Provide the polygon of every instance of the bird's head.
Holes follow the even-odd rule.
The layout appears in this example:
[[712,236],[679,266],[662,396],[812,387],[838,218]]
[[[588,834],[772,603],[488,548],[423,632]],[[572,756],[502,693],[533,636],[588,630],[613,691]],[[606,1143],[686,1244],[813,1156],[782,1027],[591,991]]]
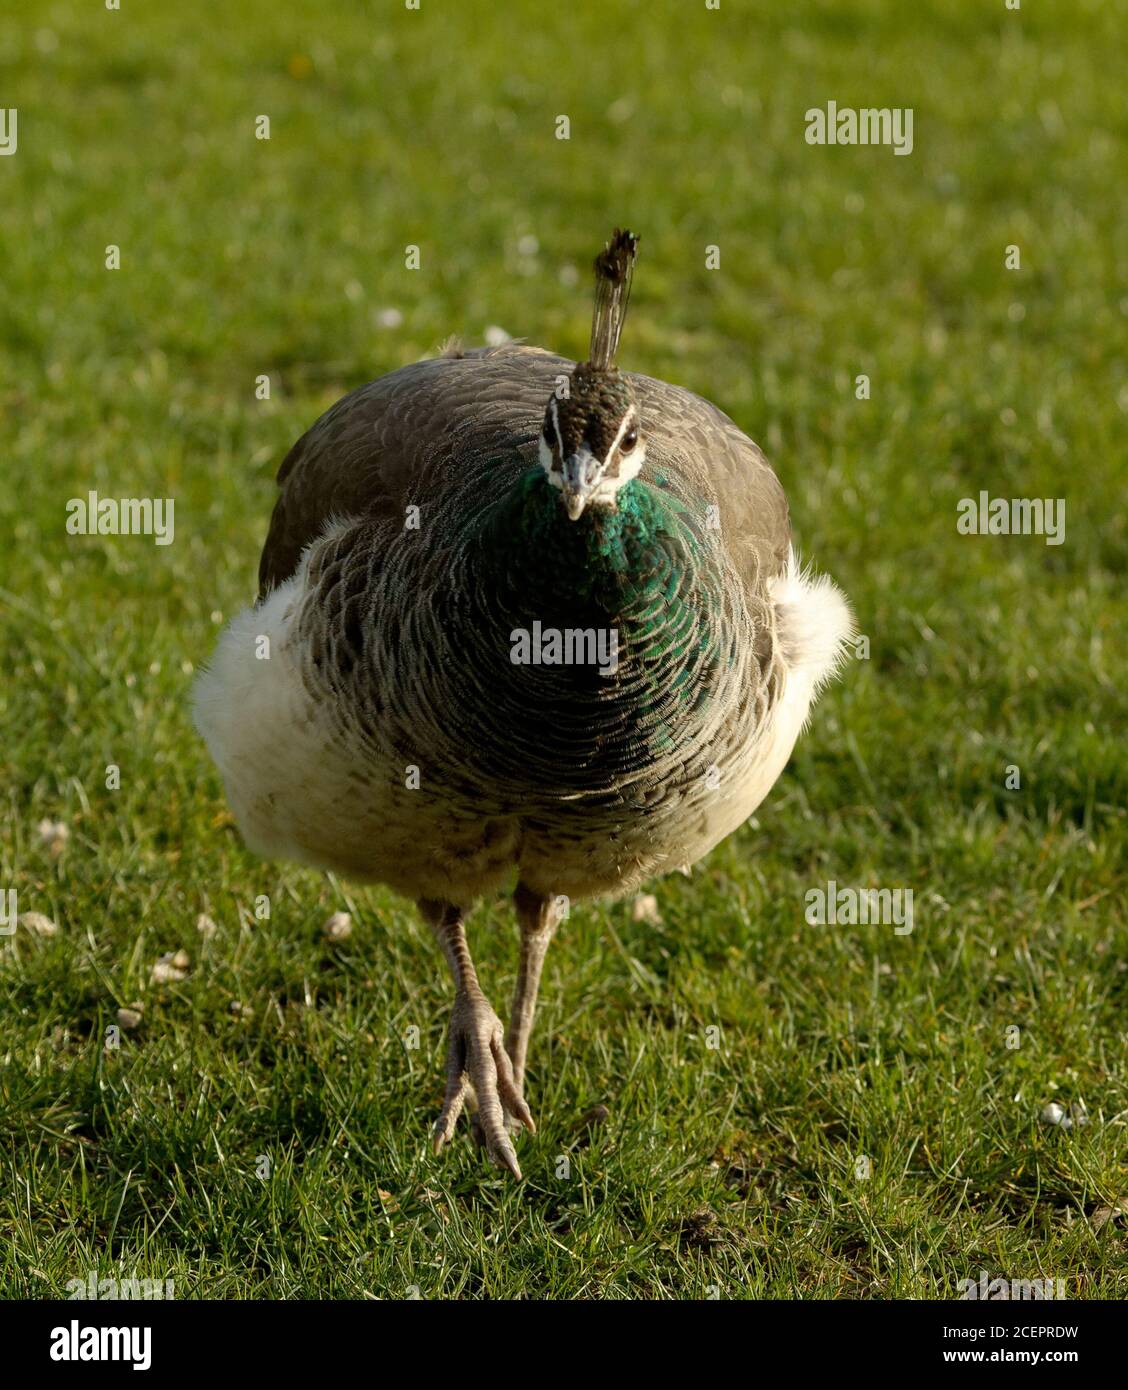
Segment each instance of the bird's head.
[[560,489],[564,507],[572,521],[580,517],[587,506],[615,507],[618,490],[638,474],[645,459],[645,444],[641,435],[637,403],[627,379],[618,372],[592,369],[589,364],[581,364],[569,375],[567,396],[551,398],[547,409],[539,447],[540,460],[551,484]]
[[596,288],[589,361],[577,365],[548,403],[539,446],[539,459],[551,485],[559,489],[569,518],[576,521],[588,506],[615,509],[618,490],[639,474],[646,457],[638,406],[628,379],[615,367],[615,358],[626,310],[638,240],[632,232],[616,230],[610,242],[595,260]]

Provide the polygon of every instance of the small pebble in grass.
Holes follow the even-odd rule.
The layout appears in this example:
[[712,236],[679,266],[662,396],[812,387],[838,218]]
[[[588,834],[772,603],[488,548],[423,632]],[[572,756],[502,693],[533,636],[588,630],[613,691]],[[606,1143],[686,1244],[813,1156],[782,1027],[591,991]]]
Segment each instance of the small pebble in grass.
[[580,1119],[577,1124],[577,1129],[584,1131],[589,1131],[607,1122],[611,1113],[608,1107],[602,1104],[597,1104],[587,1111]]
[[1101,1206],[1094,1211],[1091,1218],[1091,1223],[1094,1230],[1099,1231],[1111,1221],[1122,1216],[1128,1216],[1128,1199],[1121,1198],[1111,1205]]
[[17,929],[21,928],[41,937],[55,937],[58,932],[58,926],[52,919],[41,913],[33,911],[17,915],[16,921]]
[[332,914],[323,925],[322,931],[325,938],[332,942],[339,942],[348,939],[352,931],[352,922],[351,915],[345,912],[337,911]]
[[133,1031],[138,1028],[142,1020],[141,1010],[137,1008],[123,1007],[117,1010],[117,1022],[122,1031]]
[[179,950],[174,953],[166,953],[153,965],[151,975],[152,982],[158,984],[178,982],[182,981],[186,978],[190,968],[190,958],[185,950]]
[[632,921],[657,925],[661,923],[661,917],[656,896],[652,894],[640,894],[634,899],[632,907]]
[[1075,1126],[1085,1126],[1088,1122],[1088,1116],[1086,1108],[1083,1102],[1073,1102],[1068,1109],[1056,1102],[1050,1102],[1042,1108],[1041,1119],[1047,1125],[1067,1130]]
[[217,925],[211,917],[206,914],[199,914],[196,921],[196,927],[197,931],[204,940],[209,940],[215,936],[218,930]]
[[57,858],[61,855],[69,839],[69,827],[63,822],[44,818],[38,823],[37,832],[41,842],[52,856]]

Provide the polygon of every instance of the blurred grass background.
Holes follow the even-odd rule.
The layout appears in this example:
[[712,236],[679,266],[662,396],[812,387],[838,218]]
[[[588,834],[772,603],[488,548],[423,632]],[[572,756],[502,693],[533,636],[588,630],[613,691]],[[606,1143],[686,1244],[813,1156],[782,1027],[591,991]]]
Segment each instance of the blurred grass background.
[[[505,3],[388,0],[337,12],[308,0],[120,10],[53,0],[18,6],[0,29],[0,104],[19,108],[18,154],[0,161],[0,405],[6,486],[0,493],[3,777],[0,879],[60,930],[0,939],[0,1292],[45,1298],[91,1271],[176,1280],[178,1297],[944,1297],[965,1277],[1065,1278],[1069,1298],[1124,1293],[1126,1169],[1125,688],[1125,105],[1115,54],[1125,4],[841,3]],[[616,223],[644,237],[623,362],[708,395],[762,444],[790,493],[798,543],[849,592],[872,649],[824,699],[789,771],[754,821],[694,873],[656,885],[660,923],[634,921],[629,902],[578,909],[549,954],[528,1090],[541,1132],[521,1140],[521,1188],[487,1168],[464,1137],[438,1162],[426,1143],[439,1102],[449,982],[428,936],[403,901],[248,855],[188,715],[187,691],[224,621],[251,596],[279,460],[317,415],[350,387],[492,325],[574,356],[587,346],[589,258]],[[176,498],[176,543],[68,537],[65,502],[87,493]],[[828,881],[915,889],[916,932],[806,925],[803,894]],[[914,152],[806,145],[804,111],[827,103],[914,108]],[[979,493],[1066,499],[1066,543],[957,535],[956,505]],[[515,926],[503,901],[481,907],[470,932],[484,985],[504,1013],[515,969]],[[1066,1131],[1038,1120],[1049,1101],[1085,1104],[1089,1122]],[[183,983],[152,984],[152,963],[183,948],[192,964]],[[123,1005],[141,1005],[142,1023],[108,1051],[104,1035]],[[353,937],[331,946],[319,926],[336,907],[354,912]],[[35,830],[42,818],[66,822],[71,839],[54,855]]]

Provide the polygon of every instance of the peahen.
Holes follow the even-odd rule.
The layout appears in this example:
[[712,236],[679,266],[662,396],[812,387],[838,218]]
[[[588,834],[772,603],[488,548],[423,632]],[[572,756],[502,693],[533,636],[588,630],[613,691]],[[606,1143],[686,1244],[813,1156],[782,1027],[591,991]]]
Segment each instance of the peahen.
[[[450,1137],[467,1100],[476,1101],[475,1128],[494,1159],[521,1177],[510,1132],[534,1123],[522,1091],[544,953],[570,901],[629,892],[651,877],[692,864],[750,817],[782,772],[819,688],[835,671],[852,619],[839,589],[797,567],[784,491],[760,451],[723,412],[687,390],[615,367],[637,248],[636,236],[618,230],[598,258],[590,360],[581,364],[520,344],[444,354],[393,372],[344,396],[288,453],[260,566],[258,602],[233,618],[196,690],[196,717],[250,848],[389,886],[417,902],[454,974],[445,1099],[433,1136],[436,1152]],[[464,929],[469,906],[514,878],[521,958],[507,1033],[479,985]]]

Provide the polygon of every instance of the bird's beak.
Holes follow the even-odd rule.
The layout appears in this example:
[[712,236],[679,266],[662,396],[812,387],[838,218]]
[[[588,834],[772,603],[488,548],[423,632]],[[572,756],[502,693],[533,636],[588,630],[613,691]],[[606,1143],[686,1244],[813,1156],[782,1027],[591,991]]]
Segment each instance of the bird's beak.
[[562,497],[569,518],[574,521],[581,516],[590,497],[599,481],[599,462],[586,446],[582,447],[563,461],[562,470]]

